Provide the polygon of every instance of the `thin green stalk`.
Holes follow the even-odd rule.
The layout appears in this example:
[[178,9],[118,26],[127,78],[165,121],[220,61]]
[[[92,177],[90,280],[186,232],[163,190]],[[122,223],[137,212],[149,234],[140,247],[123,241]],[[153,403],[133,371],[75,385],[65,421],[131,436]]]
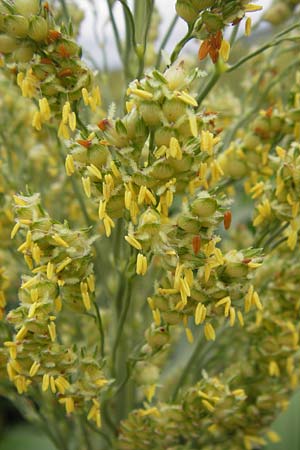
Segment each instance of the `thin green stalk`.
[[98,326],[99,331],[100,335],[100,353],[102,358],[106,357],[105,356],[105,337],[101,315],[99,309],[99,305],[98,307],[97,303],[94,303],[94,307],[95,309]]
[[[89,217],[86,207],[85,203],[79,190],[78,186],[74,177],[70,177],[70,181],[75,195],[78,201],[87,226],[89,227],[93,225]],[[64,165],[65,160],[65,156],[62,149],[62,144],[58,137],[57,140],[59,151],[60,156],[63,163]]]
[[287,223],[278,228],[276,232],[271,235],[264,245],[264,250],[266,250],[275,240],[275,239],[291,224]]
[[137,42],[142,42],[144,23],[144,14],[145,2],[141,2],[140,0],[134,0],[134,16],[136,31],[136,36]]
[[121,249],[123,239],[123,219],[121,218],[119,218],[116,225],[114,235],[114,240],[113,249],[114,247],[113,253],[116,266],[117,265],[119,261],[120,257]]
[[122,3],[124,16],[126,35],[125,45],[124,56],[124,75],[125,73],[126,84],[127,84],[131,77],[130,70],[130,58],[131,54],[132,42],[131,36],[133,31],[132,30],[132,24],[129,17],[128,12],[128,7],[125,3],[121,2]]
[[110,20],[112,25],[113,31],[115,38],[116,43],[118,51],[121,61],[123,61],[123,52],[120,35],[118,29],[113,12],[113,10],[112,5],[110,0],[106,0],[107,5],[108,7]]
[[206,97],[214,86],[215,86],[218,81],[220,77],[221,73],[217,68],[217,66],[216,65],[214,71],[212,74],[206,85],[204,87],[199,94],[197,98],[198,105],[200,105],[202,102]]
[[230,67],[227,71],[229,73],[235,70],[239,67],[241,66],[251,59],[258,55],[262,53],[266,50],[270,48],[278,45],[286,40],[284,37],[284,39],[280,39],[281,37],[299,27],[300,23],[297,23],[276,35],[273,39],[266,44],[242,58],[236,63]]
[[257,236],[257,237],[253,244],[253,247],[257,248],[261,245],[266,236],[275,229],[276,229],[278,225],[276,221],[276,225],[270,229],[269,228],[268,226],[266,230],[259,236]]
[[119,321],[118,326],[117,333],[113,347],[112,352],[112,376],[115,377],[116,375],[116,364],[117,354],[123,332],[124,327],[127,316],[129,309],[131,299],[132,285],[132,279],[128,279],[125,291],[125,298],[123,307]]
[[172,402],[175,402],[177,398],[178,393],[180,389],[185,382],[187,377],[188,376],[193,365],[196,357],[198,354],[200,350],[203,345],[203,336],[202,332],[200,332],[198,338],[198,340],[195,346],[193,351],[190,356],[183,370],[175,387],[172,397]]
[[258,103],[246,114],[242,118],[242,119],[238,121],[224,138],[223,149],[227,147],[233,138],[240,127],[246,124],[251,117],[256,113],[263,103],[266,97],[272,88],[280,81],[291,73],[291,69],[296,68],[299,64],[299,58],[295,61],[294,61],[281,72],[268,86],[262,94],[260,95]]
[[189,26],[186,34],[182,39],[176,46],[173,51],[170,57],[171,64],[175,63],[174,62],[177,58],[187,42],[194,38],[193,37],[192,30],[193,32],[193,26]]
[[147,0],[148,7],[146,24],[145,29],[143,41],[143,52],[142,56],[139,57],[139,67],[137,76],[138,80],[142,75],[144,71],[145,57],[145,55],[147,47],[147,40],[151,22],[154,6],[154,0]]
[[179,18],[180,17],[176,14],[170,24],[162,41],[158,50],[158,54],[156,63],[155,67],[158,69],[160,65],[162,56],[162,49],[163,51],[166,45],[169,40],[172,33]]
[[[11,147],[10,147],[6,149],[7,159],[7,161],[10,173],[14,176],[14,166],[13,162],[12,157]],[[2,141],[4,145],[7,141],[7,140],[3,131],[4,130],[0,130],[0,136],[2,140]]]
[[112,431],[113,435],[117,435],[118,430],[114,422],[110,416],[110,414],[108,410],[109,405],[108,404],[105,400],[102,405],[102,411],[103,417],[106,423],[110,429]]
[[270,247],[270,252],[272,251],[284,242],[288,240],[288,238],[287,237],[283,237],[276,242]]
[[[49,421],[40,410],[36,410],[36,412],[40,419],[43,425],[43,429],[57,448],[57,449],[62,450],[67,450],[66,444],[65,443],[58,428],[57,429],[53,431],[51,430]],[[42,404],[41,402],[40,405]]]
[[86,421],[87,425],[88,426],[96,433],[100,435],[106,442],[110,447],[111,449],[112,447],[112,441],[109,435],[105,433],[102,429],[97,428],[92,422],[88,421]]
[[83,418],[84,417],[80,417],[80,420],[79,420],[82,433],[83,438],[85,443],[85,449],[88,450],[93,450],[93,447],[90,438],[89,434],[87,431],[85,426],[86,424]]
[[[192,367],[195,363],[201,356],[201,361],[207,363],[208,359],[204,359],[209,353],[212,347],[216,345],[214,341],[208,342],[205,339],[204,341],[202,332],[199,332],[198,340],[183,370],[174,390],[171,401],[174,402],[176,401],[180,388],[184,385],[187,378],[190,372]],[[222,332],[223,332],[227,325],[223,325],[216,333],[216,337],[218,338]],[[202,353],[200,350],[202,345],[204,347]]]
[[234,26],[234,27],[230,36],[230,37],[229,41],[231,48],[235,42],[240,26],[240,22],[238,25]]
[[67,0],[59,0],[62,7],[63,13],[64,16],[66,21],[69,21],[70,16],[69,14],[68,7],[66,1]]

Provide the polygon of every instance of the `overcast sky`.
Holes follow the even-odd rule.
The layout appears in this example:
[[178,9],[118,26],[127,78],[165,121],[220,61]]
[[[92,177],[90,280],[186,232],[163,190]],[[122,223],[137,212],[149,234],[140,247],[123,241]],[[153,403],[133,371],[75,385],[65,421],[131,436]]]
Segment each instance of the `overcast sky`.
[[[78,4],[85,12],[85,18],[81,27],[80,42],[83,47],[85,52],[89,52],[97,62],[100,67],[102,66],[102,59],[101,52],[98,51],[94,31],[96,28],[101,41],[105,35],[105,45],[109,57],[108,64],[110,68],[119,67],[119,60],[112,29],[108,20],[107,0],[93,0],[98,6],[98,20],[94,20],[94,14],[89,0],[78,0]],[[160,32],[162,36],[175,14],[175,0],[158,0],[156,3],[161,15]],[[173,33],[166,50],[170,52],[174,45],[186,33],[186,25],[184,21],[180,19]],[[124,37],[124,26],[123,13],[121,4],[117,2],[114,8],[119,31]],[[273,0],[257,0],[257,3],[267,8]],[[250,13],[254,22],[258,19],[261,13]]]

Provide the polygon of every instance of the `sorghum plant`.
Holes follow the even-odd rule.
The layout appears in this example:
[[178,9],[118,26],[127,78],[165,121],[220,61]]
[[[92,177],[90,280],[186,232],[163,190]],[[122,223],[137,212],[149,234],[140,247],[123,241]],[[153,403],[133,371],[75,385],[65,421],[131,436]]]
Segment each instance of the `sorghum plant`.
[[[0,134],[1,243],[0,258],[0,368],[1,372],[0,393],[10,399],[28,420],[45,429],[58,449],[175,450],[258,449],[280,437],[271,429],[274,418],[285,408],[299,381],[299,310],[300,256],[298,238],[300,227],[300,77],[298,0],[275,0],[262,15],[251,36],[251,14],[262,9],[262,2],[250,3],[246,0],[174,0],[175,16],[163,39],[159,39],[160,16],[154,0],[109,0],[91,4],[96,19],[106,5],[123,69],[116,74],[107,73],[105,40],[98,40],[104,60],[99,62],[92,54],[83,59],[76,38],[82,16],[75,5],[44,3],[37,0],[0,0],[1,115]],[[186,21],[187,32],[169,55],[164,50],[178,20]],[[116,6],[123,8],[126,33],[123,40],[115,16]],[[198,43],[190,56],[184,56],[184,46],[190,41]]]

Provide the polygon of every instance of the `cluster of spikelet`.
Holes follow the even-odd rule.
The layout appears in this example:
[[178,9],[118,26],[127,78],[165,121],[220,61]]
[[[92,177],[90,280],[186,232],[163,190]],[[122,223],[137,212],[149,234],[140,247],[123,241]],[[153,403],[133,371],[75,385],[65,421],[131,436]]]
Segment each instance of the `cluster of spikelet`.
[[[79,196],[89,223],[101,225],[95,229],[75,230],[65,222],[56,222],[43,210],[39,194],[15,194],[25,189],[13,177],[12,167],[20,169],[16,156],[9,167],[9,155],[4,138],[0,151],[8,162],[0,166],[3,211],[0,216],[4,245],[8,247],[8,229],[15,245],[15,257],[22,275],[17,305],[9,304],[5,315],[7,293],[11,287],[8,266],[0,253],[0,312],[1,322],[7,333],[1,334],[0,369],[18,394],[64,408],[69,420],[82,419],[101,427],[101,408],[104,413],[104,438],[119,450],[181,450],[185,448],[209,450],[251,450],[279,438],[269,427],[276,416],[285,407],[292,392],[298,385],[299,301],[297,295],[300,269],[297,245],[299,228],[300,102],[298,76],[287,106],[279,104],[262,112],[222,151],[222,130],[217,127],[218,113],[204,110],[196,94],[203,75],[199,70],[188,70],[183,62],[176,62],[164,71],[152,70],[129,84],[126,94],[126,114],[117,118],[112,107],[105,118],[97,118],[101,97],[90,70],[80,59],[80,49],[71,36],[71,29],[57,25],[49,5],[32,0],[0,2],[0,53],[10,78],[15,78],[23,96],[35,100],[36,106],[30,110],[34,138],[24,145],[24,154],[29,154],[28,146],[36,146],[38,135],[46,148],[58,138],[66,142],[65,174],[56,160],[64,156],[49,149],[48,172],[56,181],[45,195],[47,208],[60,191],[70,202],[65,212],[73,221],[76,215],[69,213],[73,203],[65,176],[76,184],[76,177],[81,181],[83,198]],[[227,62],[230,48],[222,33],[227,25],[237,26],[246,14],[262,8],[243,0],[177,0],[176,11],[188,24],[191,35],[202,40],[198,55],[201,61],[209,54],[214,63],[220,56]],[[256,202],[253,223],[256,235],[245,248],[230,240],[233,202],[226,187],[243,179],[246,194]],[[179,365],[161,382],[160,371],[179,341],[182,329],[186,338],[180,344],[193,343],[195,335],[203,335],[199,355],[194,355],[198,373],[182,372]],[[131,374],[138,390],[142,386],[144,404],[136,403],[125,419],[117,402]],[[121,337],[130,342],[135,331],[141,340],[133,358],[116,363]],[[107,266],[117,270],[106,279],[93,271],[96,256],[100,261],[112,241],[120,260],[108,253]],[[24,172],[30,185],[39,186],[36,177],[43,153],[39,147],[36,158],[28,158]],[[145,279],[152,279],[151,290],[137,294]],[[278,23],[271,16],[282,2],[278,1],[264,18],[272,23]],[[106,308],[99,308],[98,290],[106,296]],[[89,109],[92,123],[82,123],[81,114]],[[134,306],[121,302],[132,292]],[[128,372],[124,379],[118,370],[126,366]],[[246,19],[246,34],[250,34],[251,20]],[[153,32],[156,36],[158,18],[154,17]],[[292,11],[297,2],[288,2],[287,8]],[[3,97],[0,104],[5,107],[10,98]],[[111,299],[115,293],[116,308],[111,307]],[[120,424],[114,424],[117,417],[124,419]],[[102,238],[95,244],[95,232]],[[14,123],[12,134],[19,134]]]
[[[77,410],[81,412],[90,408],[87,418],[93,420],[100,426],[100,412],[98,398],[101,390],[107,382],[101,369],[101,361],[97,362],[87,349],[80,352],[76,351],[73,343],[61,336],[61,330],[68,314],[81,314],[91,310],[94,299],[95,286],[92,262],[92,253],[89,241],[84,231],[71,231],[67,225],[53,222],[41,207],[38,194],[30,196],[15,196],[16,223],[12,231],[12,238],[22,235],[24,240],[17,250],[22,254],[31,274],[23,277],[19,293],[20,305],[8,313],[6,320],[13,326],[15,333],[12,340],[3,342],[8,351],[7,360],[7,371],[9,378],[15,385],[19,394],[26,393],[29,387],[39,386],[42,392],[51,391],[65,407],[68,415]],[[61,315],[66,317],[60,320]]]

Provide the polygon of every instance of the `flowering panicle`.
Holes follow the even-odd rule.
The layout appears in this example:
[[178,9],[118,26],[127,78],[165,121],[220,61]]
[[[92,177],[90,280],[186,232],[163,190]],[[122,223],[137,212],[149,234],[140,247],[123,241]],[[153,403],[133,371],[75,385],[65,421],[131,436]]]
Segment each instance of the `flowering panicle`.
[[[280,411],[285,408],[288,397],[298,384],[299,372],[297,366],[299,342],[299,326],[297,318],[299,307],[297,292],[297,285],[299,276],[297,254],[290,263],[294,270],[289,290],[284,289],[286,272],[290,270],[284,261],[278,264],[278,255],[274,255],[258,272],[256,279],[257,285],[263,278],[266,288],[265,295],[269,303],[265,310],[257,310],[255,324],[249,322],[242,331],[239,327],[226,332],[223,338],[227,344],[223,347],[223,358],[224,374],[217,377],[214,364],[208,365],[210,376],[203,371],[201,381],[192,387],[183,388],[177,401],[170,403],[153,402],[142,409],[134,410],[122,424],[118,447],[123,450],[133,448],[137,441],[144,450],[152,448],[157,449],[166,444],[173,448],[182,448],[185,442],[193,443],[195,448],[204,447],[218,449],[251,449],[258,445],[263,445],[269,441],[275,442],[280,439],[273,431],[263,431]],[[231,433],[230,443],[224,442],[222,435]],[[249,384],[253,378],[259,377],[260,383]],[[278,275],[274,281],[274,270]],[[247,345],[247,352],[241,341]],[[252,370],[255,363],[255,374]]]
[[45,3],[42,7],[38,2],[20,2],[16,1],[10,8],[7,4],[3,4],[0,25],[0,52],[4,53],[8,67],[13,67],[17,74],[17,82],[24,97],[34,98],[38,100],[38,108],[32,116],[32,126],[39,131],[44,123],[48,122],[54,117],[61,115],[61,120],[58,132],[59,137],[66,139],[70,138],[70,131],[76,131],[76,115],[71,106],[81,98],[83,88],[87,94],[91,90],[90,104],[93,110],[100,104],[98,88],[92,88],[93,82],[92,71],[80,60],[81,50],[77,43],[72,39],[70,31],[64,26],[58,26],[52,13]]
[[31,275],[23,276],[19,293],[20,305],[15,309],[10,310],[6,319],[15,329],[14,338],[4,343],[8,353],[7,370],[9,378],[15,385],[20,395],[37,385],[42,392],[50,391],[58,396],[58,401],[65,406],[68,415],[76,411],[88,414],[88,420],[93,420],[100,426],[99,394],[107,382],[99,365],[92,357],[90,350],[79,354],[69,341],[64,342],[63,337],[59,337],[64,321],[68,320],[67,312],[83,313],[91,310],[95,297],[91,247],[84,232],[70,230],[67,224],[55,223],[42,209],[38,195],[27,196],[19,195],[15,197],[16,223],[12,236],[15,240],[20,234],[26,237],[17,250],[23,255]]
[[[280,32],[275,39],[229,66],[227,62],[241,21],[245,18],[245,35],[251,32],[251,12],[261,10],[261,5],[243,0],[176,0],[176,11],[188,24],[187,33],[171,54],[169,67],[162,70],[161,55],[155,55],[159,18],[153,2],[135,2],[134,12],[128,2],[119,2],[125,13],[126,41],[121,43],[117,28],[113,26],[126,84],[125,113],[114,102],[105,114],[100,108],[102,99],[94,74],[81,59],[81,49],[72,38],[72,26],[58,25],[57,18],[67,17],[69,6],[63,4],[56,17],[48,3],[41,4],[36,0],[0,1],[0,65],[4,67],[0,80],[0,104],[5,125],[0,131],[1,248],[0,253],[0,375],[14,400],[30,399],[37,416],[44,402],[47,420],[63,409],[68,417],[61,427],[74,427],[76,436],[59,448],[96,448],[102,438],[103,448],[154,450],[196,448],[211,450],[253,450],[279,438],[269,427],[299,384],[299,248],[300,77],[298,73],[287,100],[281,93],[284,76],[289,80],[298,62],[293,49],[297,43],[296,26]],[[208,94],[224,72],[228,75],[249,60],[255,61],[244,82],[244,101],[254,102],[252,110],[220,83],[216,94]],[[199,60],[209,56],[216,65],[207,81],[199,69],[191,70],[177,57],[187,41],[200,39]],[[275,0],[263,19],[277,25],[290,16],[298,1]],[[73,229],[64,218],[78,225],[84,219],[88,228]],[[282,70],[282,58],[296,58],[286,70]],[[163,50],[177,20],[173,21],[161,45]],[[223,38],[227,26],[233,27],[230,42]],[[240,206],[248,197],[252,216]],[[108,89],[103,88],[104,104],[110,99]],[[114,18],[114,2],[109,2],[110,17]],[[109,86],[104,70],[98,77]],[[284,41],[284,51],[272,50]],[[261,54],[269,47],[268,61]],[[53,208],[58,221],[51,219]],[[9,298],[19,298],[16,306]],[[40,197],[49,212],[42,209]]]

